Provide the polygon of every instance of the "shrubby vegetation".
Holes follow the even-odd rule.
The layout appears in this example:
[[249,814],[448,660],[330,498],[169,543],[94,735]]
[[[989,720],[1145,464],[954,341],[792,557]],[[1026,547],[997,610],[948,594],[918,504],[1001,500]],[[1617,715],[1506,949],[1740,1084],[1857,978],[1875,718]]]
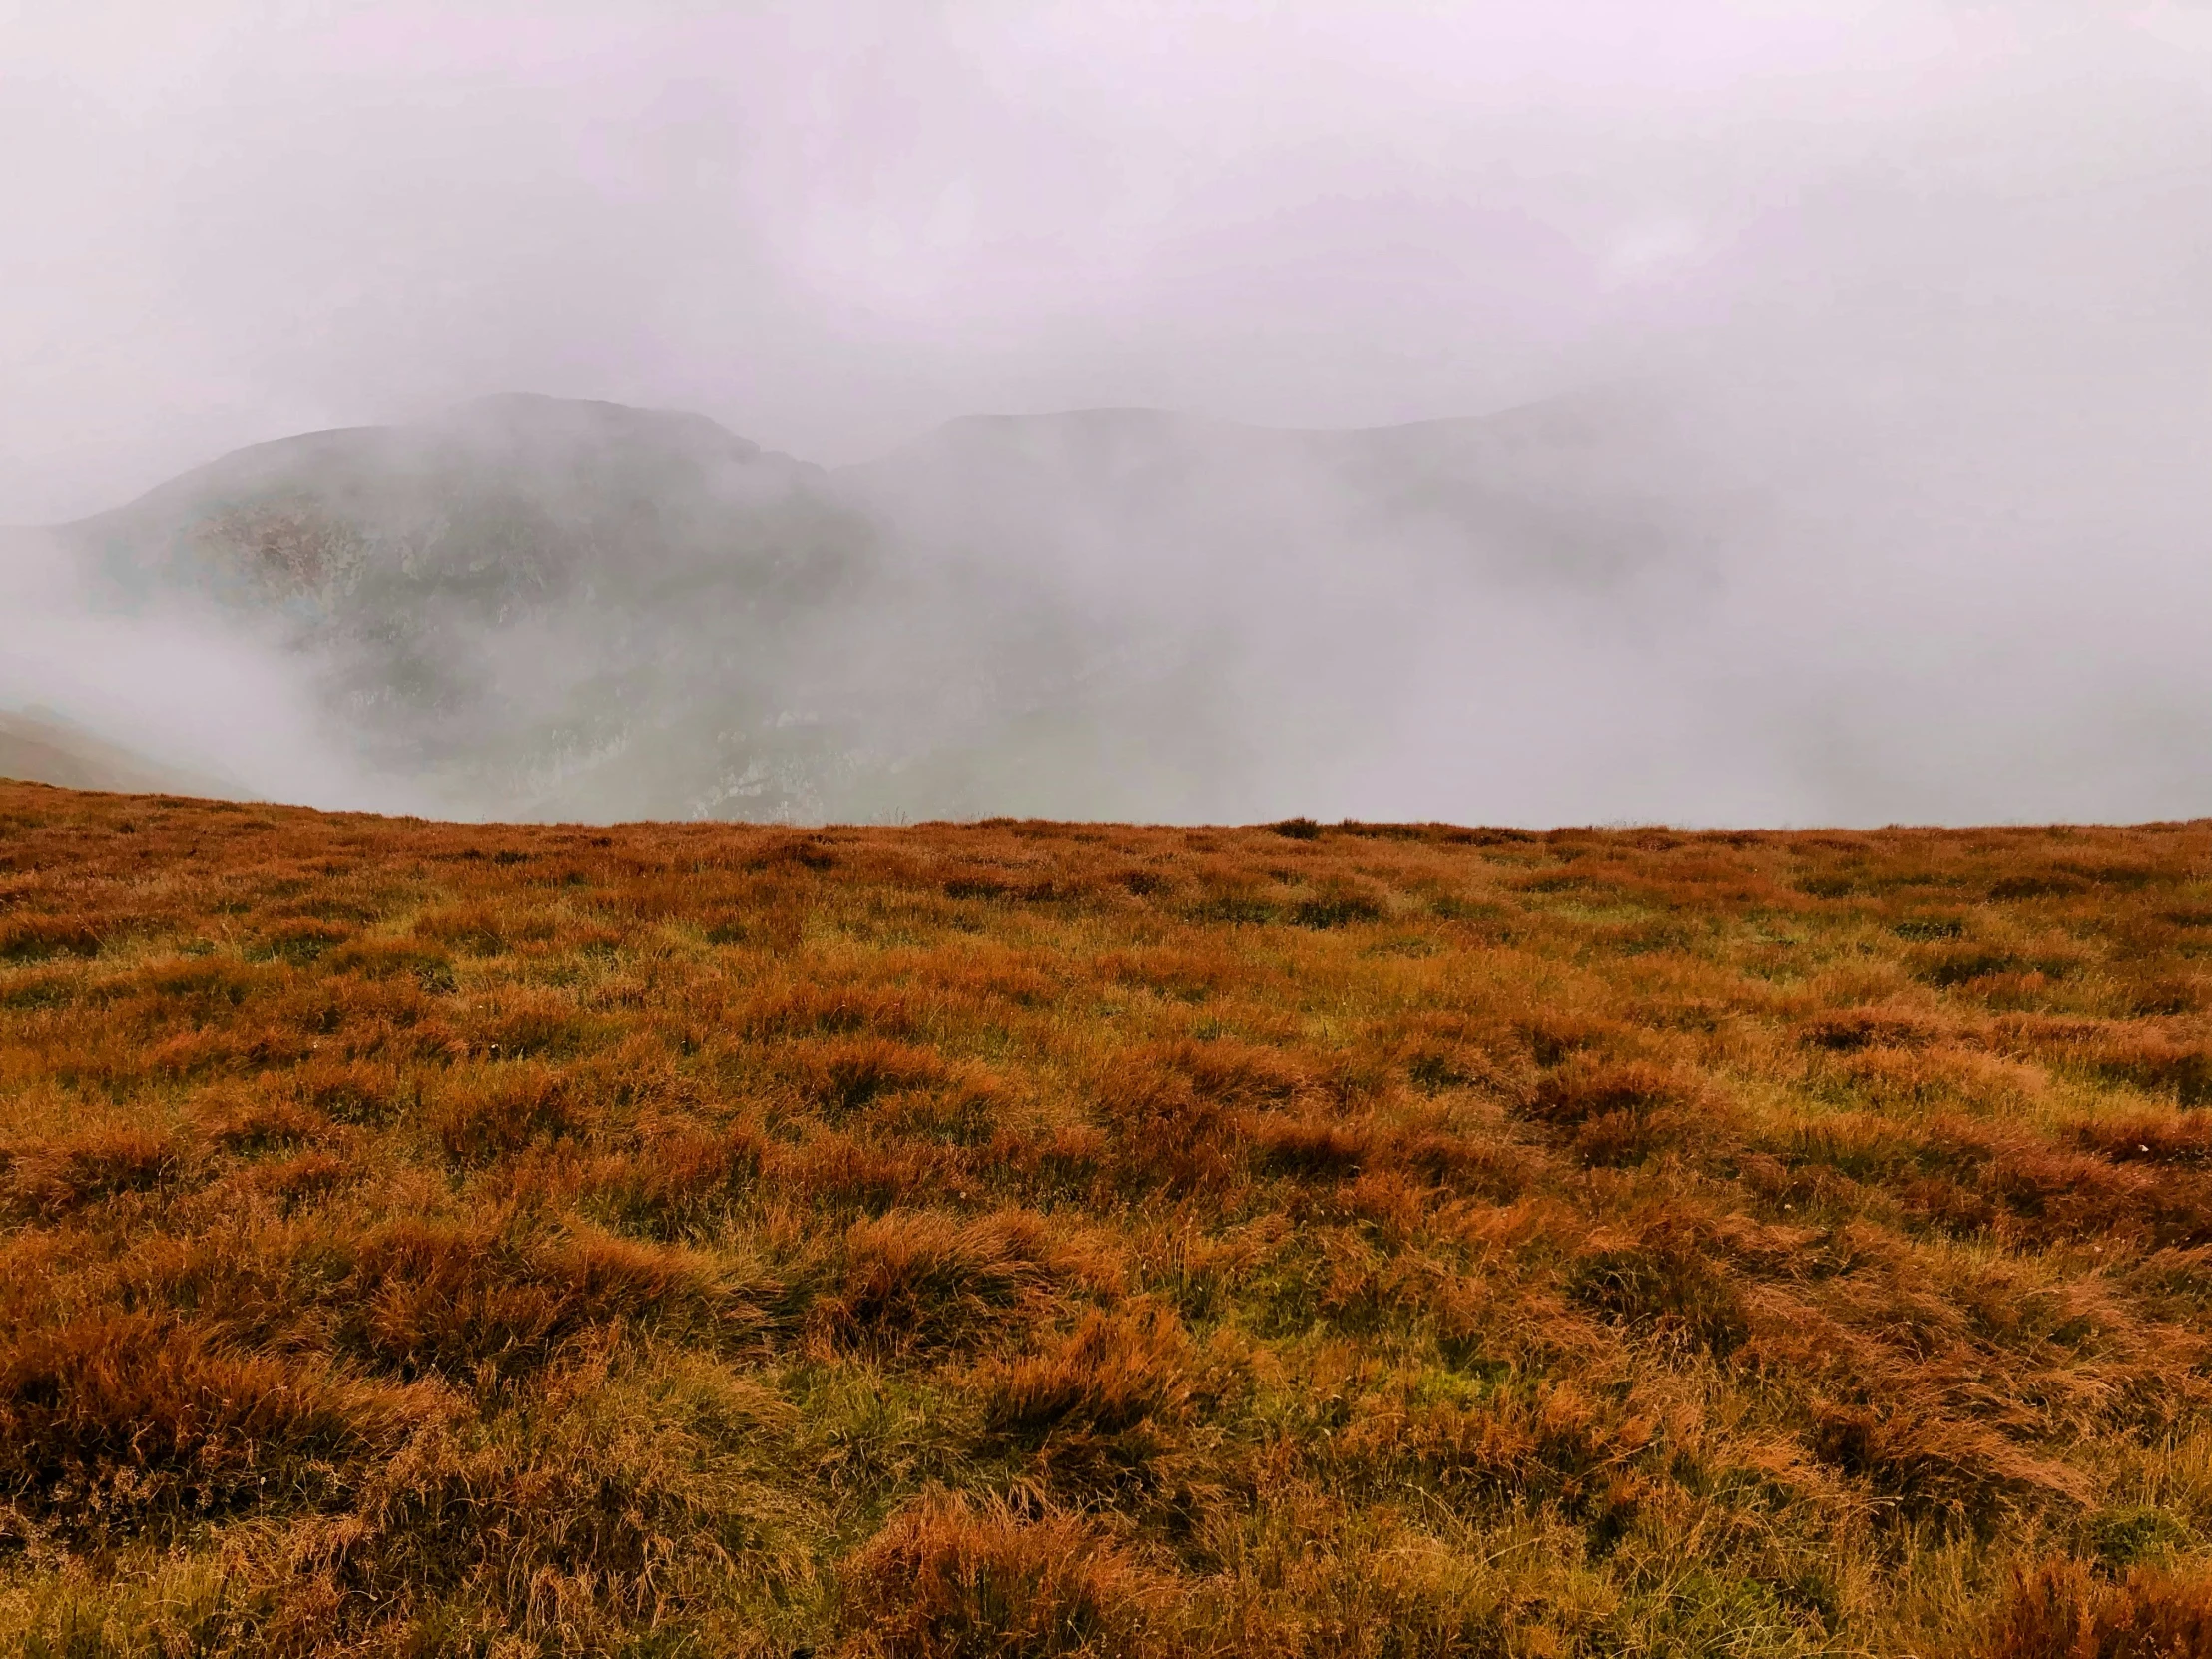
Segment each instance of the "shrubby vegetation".
[[1019,823],[810,831],[739,826],[465,827],[5,786],[0,817],[0,1643],[29,1653],[1584,1654],[2184,1655],[2212,1649],[2212,827],[1736,834],[1348,826],[1188,830]]

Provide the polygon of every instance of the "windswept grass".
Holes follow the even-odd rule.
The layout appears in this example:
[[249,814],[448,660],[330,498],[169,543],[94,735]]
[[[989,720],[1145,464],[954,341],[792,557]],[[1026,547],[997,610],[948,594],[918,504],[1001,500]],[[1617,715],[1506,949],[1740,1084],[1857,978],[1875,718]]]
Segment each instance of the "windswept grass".
[[460,827],[0,785],[0,1648],[37,1654],[1611,1655],[1905,1654],[2021,1659],[2178,1659],[2212,1644],[2212,826],[1749,835],[1341,825],[1193,830],[1023,824],[805,831],[736,826]]

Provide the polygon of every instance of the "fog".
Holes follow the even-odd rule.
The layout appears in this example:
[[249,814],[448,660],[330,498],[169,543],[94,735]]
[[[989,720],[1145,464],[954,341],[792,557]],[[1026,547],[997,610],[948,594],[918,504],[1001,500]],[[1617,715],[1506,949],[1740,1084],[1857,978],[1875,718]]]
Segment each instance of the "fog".
[[[36,161],[0,175],[0,523],[88,520],[239,446],[334,427],[452,432],[442,410],[509,390],[700,413],[775,453],[773,494],[819,579],[774,613],[624,589],[579,564],[486,608],[408,590],[407,636],[443,678],[410,704],[374,678],[358,587],[324,585],[313,615],[178,582],[118,586],[84,534],[9,539],[0,591],[0,708],[41,704],[154,758],[277,798],[462,814],[1074,815],[1777,824],[2180,817],[2212,805],[2212,6],[2171,4],[1390,4],[229,5],[0,5],[0,150]],[[376,510],[356,541],[413,560],[453,515]],[[768,462],[717,462],[682,485],[721,514]],[[1173,420],[1059,425],[1036,417],[1102,408],[1174,410]],[[167,522],[124,538],[134,559],[201,535]],[[627,529],[590,542],[612,570],[637,563]],[[1305,437],[1441,420],[1371,441]],[[807,758],[758,736],[821,732]]]
[[0,662],[0,758],[25,732],[57,739],[102,771],[122,770],[98,787],[306,802],[332,808],[407,812],[441,805],[414,780],[382,771],[348,749],[317,709],[315,666],[287,649],[282,633],[186,601],[150,613],[105,605],[66,550],[36,531],[0,532],[0,615],[6,618]]

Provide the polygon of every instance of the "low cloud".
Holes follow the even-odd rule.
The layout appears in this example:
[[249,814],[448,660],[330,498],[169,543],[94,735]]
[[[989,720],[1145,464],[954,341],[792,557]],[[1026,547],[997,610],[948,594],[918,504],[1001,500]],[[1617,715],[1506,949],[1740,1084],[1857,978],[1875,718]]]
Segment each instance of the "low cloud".
[[[2146,817],[2212,812],[2212,679],[2194,635],[2212,597],[2212,14],[2191,6],[1631,6],[1058,5],[293,8],[204,0],[180,7],[92,6],[14,22],[0,144],[43,160],[0,183],[12,236],[0,259],[0,520],[77,519],[235,445],[320,427],[420,420],[468,397],[519,388],[691,411],[829,468],[835,499],[879,514],[874,576],[781,660],[792,722],[839,709],[880,791],[818,799],[884,814],[927,810],[1772,822]],[[103,612],[17,556],[0,688],[276,794],[503,811],[517,800],[449,770],[431,786],[330,715],[335,660],[222,609]],[[1234,426],[1354,429],[1624,394],[1659,416],[1612,427],[1582,474],[1527,449],[1521,520],[1379,514],[1376,479],[1345,481]],[[1179,411],[1192,501],[1161,477],[1041,497],[1018,525],[924,435],[951,418],[1135,406]],[[522,720],[602,646],[582,603],[476,637]],[[921,788],[914,757],[1027,710],[1024,761]],[[1123,726],[1054,739],[1038,696],[1060,667]],[[672,688],[634,730],[702,743]]]

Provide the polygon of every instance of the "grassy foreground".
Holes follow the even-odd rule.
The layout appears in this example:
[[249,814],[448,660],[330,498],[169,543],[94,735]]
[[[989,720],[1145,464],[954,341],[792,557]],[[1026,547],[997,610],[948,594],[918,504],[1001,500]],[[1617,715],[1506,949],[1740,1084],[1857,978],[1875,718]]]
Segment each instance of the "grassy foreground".
[[0,785],[0,1649],[38,1654],[1896,1654],[2134,1659],[2212,1653],[2212,827],[1731,834],[1347,827],[1188,830],[1032,824],[810,831],[730,826],[463,827]]

